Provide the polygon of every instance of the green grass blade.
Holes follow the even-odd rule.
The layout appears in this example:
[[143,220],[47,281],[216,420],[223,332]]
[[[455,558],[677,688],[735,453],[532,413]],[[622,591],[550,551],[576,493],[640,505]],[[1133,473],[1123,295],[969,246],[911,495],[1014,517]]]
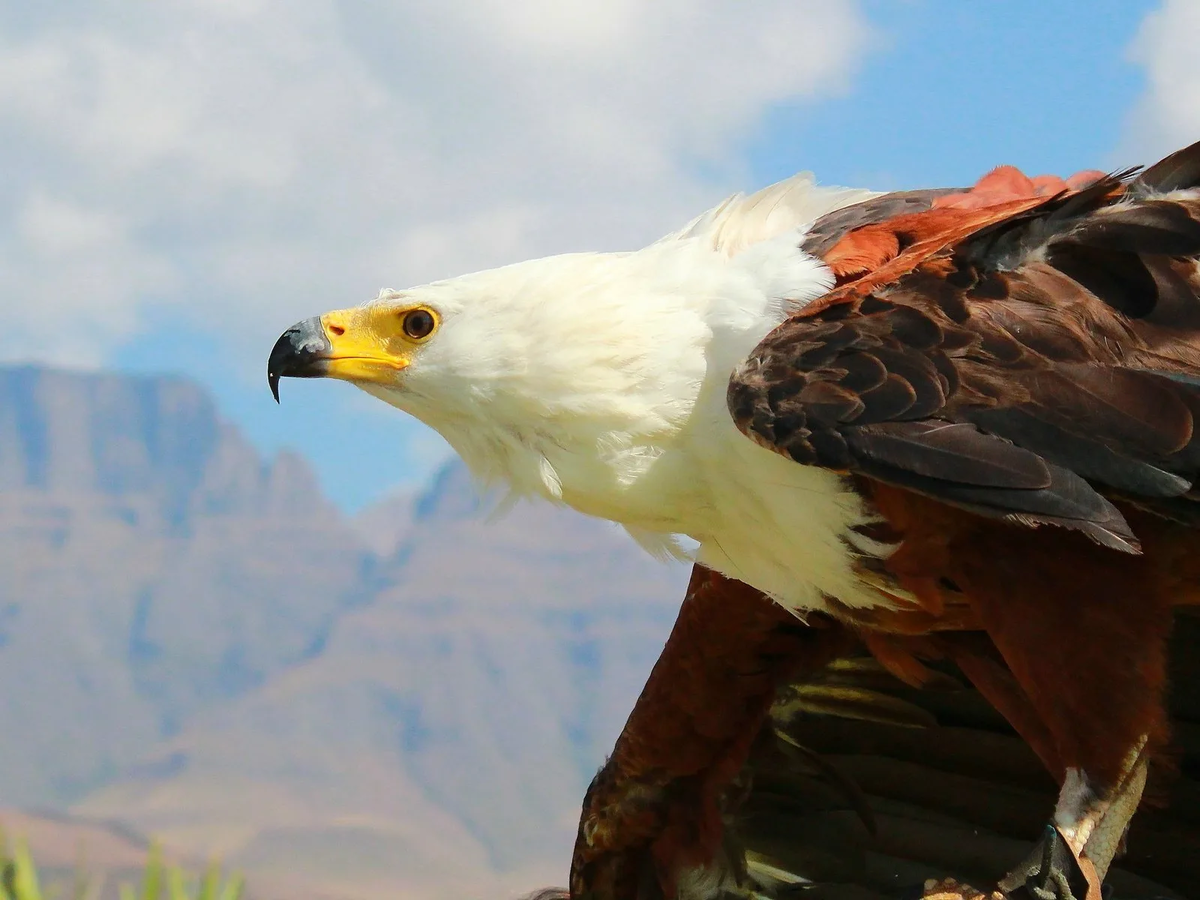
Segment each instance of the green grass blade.
[[244,879],[241,874],[235,872],[229,878],[220,894],[219,900],[240,900],[244,886]]
[[15,871],[12,885],[18,900],[42,900],[42,894],[35,865],[24,841],[20,841],[16,844],[13,854],[12,860],[15,865]]
[[170,900],[189,900],[189,893],[184,873],[180,867],[176,866],[172,866],[166,870],[167,880],[167,895]]
[[221,877],[220,866],[216,861],[212,861],[207,868],[200,884],[199,894],[195,900],[218,900],[218,895],[221,885]]
[[161,900],[164,876],[164,870],[161,847],[155,842],[151,847],[144,873],[141,900]]
[[[123,883],[118,886],[119,900],[165,900],[178,900],[241,900],[244,889],[244,877],[236,872],[223,881],[220,865],[215,860],[207,866],[202,876],[194,877],[178,866],[165,862],[161,846],[155,843],[150,846],[140,886]],[[89,876],[81,856],[72,880],[51,893],[43,892],[36,866],[25,842],[17,842],[10,853],[4,835],[0,831],[0,900],[97,900],[106,879]]]

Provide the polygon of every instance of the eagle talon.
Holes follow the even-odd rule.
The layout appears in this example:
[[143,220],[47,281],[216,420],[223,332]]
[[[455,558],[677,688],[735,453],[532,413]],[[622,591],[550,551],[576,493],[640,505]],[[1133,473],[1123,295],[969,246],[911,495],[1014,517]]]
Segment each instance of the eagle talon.
[[1052,824],[1048,824],[1041,839],[1024,862],[1010,873],[998,885],[1011,900],[1089,900],[1089,881],[1062,835]]

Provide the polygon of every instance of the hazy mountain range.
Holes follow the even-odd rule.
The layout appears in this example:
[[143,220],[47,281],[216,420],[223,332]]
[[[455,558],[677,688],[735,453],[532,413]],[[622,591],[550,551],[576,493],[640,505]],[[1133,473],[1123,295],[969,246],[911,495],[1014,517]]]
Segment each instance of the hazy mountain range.
[[0,367],[0,722],[0,803],[117,821],[195,856],[217,853],[267,882],[301,885],[315,897],[496,896],[564,878],[581,791],[609,748],[666,636],[687,572],[649,560],[612,526],[543,504],[521,505],[494,522],[458,464],[450,464],[419,496],[393,498],[349,521],[323,497],[305,461],[291,454],[264,461],[199,388],[185,380]]

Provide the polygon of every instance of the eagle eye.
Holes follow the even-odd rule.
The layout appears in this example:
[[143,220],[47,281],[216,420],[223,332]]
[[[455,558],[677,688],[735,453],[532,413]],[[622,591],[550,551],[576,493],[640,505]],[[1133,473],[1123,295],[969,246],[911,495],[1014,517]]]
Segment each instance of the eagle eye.
[[419,341],[428,337],[435,329],[437,321],[432,312],[424,308],[416,308],[406,311],[403,315],[402,325],[404,333],[411,339]]

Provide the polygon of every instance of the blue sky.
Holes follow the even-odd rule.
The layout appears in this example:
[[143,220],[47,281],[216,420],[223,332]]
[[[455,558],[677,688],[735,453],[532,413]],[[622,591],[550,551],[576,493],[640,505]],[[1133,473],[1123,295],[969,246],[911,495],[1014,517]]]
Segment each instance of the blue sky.
[[749,149],[755,180],[774,181],[798,167],[812,169],[824,181],[897,189],[969,183],[995,164],[1010,163],[1030,171],[1058,173],[1130,162],[1113,159],[1127,114],[1144,89],[1144,71],[1129,60],[1128,47],[1143,18],[1159,4],[1134,0],[1093,0],[1086,5],[1063,0],[1011,0],[1002,4],[958,3],[947,0],[877,0],[864,6],[877,31],[876,44],[848,95],[816,104],[785,106],[769,112],[761,138]]
[[[331,498],[354,511],[389,490],[419,486],[447,453],[443,443],[418,424],[341,383],[286,382],[281,407],[271,402],[261,369],[275,336],[297,318],[366,300],[377,290],[559,250],[639,245],[737,189],[751,189],[808,168],[824,182],[892,189],[968,183],[997,163],[1014,163],[1035,173],[1128,165],[1199,123],[1162,122],[1174,89],[1199,68],[1166,45],[1194,8],[1176,0],[1135,52],[1135,37],[1160,3],[1120,0],[1030,2],[996,4],[900,0],[837,4],[696,2],[708,18],[643,22],[634,1],[627,16],[556,20],[553,43],[534,33],[546,23],[505,14],[491,34],[457,33],[479,8],[512,10],[477,0],[454,0],[465,15],[436,21],[423,5],[305,0],[283,7],[261,0],[263,19],[195,22],[161,7],[136,29],[81,9],[77,21],[27,16],[0,4],[0,36],[49,98],[71,77],[99,83],[97,102],[73,115],[78,144],[68,145],[4,84],[23,73],[0,65],[0,139],[19,132],[30,177],[0,182],[0,201],[15,210],[0,231],[0,262],[88,258],[91,262],[41,301],[61,341],[30,340],[25,359],[188,375],[214,392],[223,411],[267,453],[292,447],[312,462]],[[145,64],[105,63],[77,72],[71,48],[91,31]],[[740,49],[791,29],[796,46],[761,61]],[[27,281],[0,282],[10,298],[46,281],[45,270],[30,269]],[[259,25],[265,40],[296,52],[273,57],[250,40]],[[565,117],[600,136],[588,145],[565,130]],[[395,51],[389,36],[414,33],[427,41]],[[153,55],[164,36],[182,41],[170,59]],[[604,69],[620,40],[630,45],[629,55]],[[62,74],[43,61],[62,49]],[[412,67],[392,72],[393,50]],[[93,300],[94,284],[117,285]]]

